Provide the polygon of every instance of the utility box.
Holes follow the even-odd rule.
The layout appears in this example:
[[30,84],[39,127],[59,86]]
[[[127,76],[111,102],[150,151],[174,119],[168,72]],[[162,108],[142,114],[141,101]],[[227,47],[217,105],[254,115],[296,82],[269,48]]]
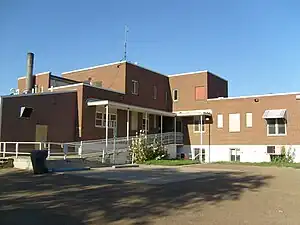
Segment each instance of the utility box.
[[35,174],[43,174],[48,172],[48,169],[46,165],[46,159],[48,155],[48,151],[46,150],[33,150],[31,153],[31,157],[32,165],[34,173]]

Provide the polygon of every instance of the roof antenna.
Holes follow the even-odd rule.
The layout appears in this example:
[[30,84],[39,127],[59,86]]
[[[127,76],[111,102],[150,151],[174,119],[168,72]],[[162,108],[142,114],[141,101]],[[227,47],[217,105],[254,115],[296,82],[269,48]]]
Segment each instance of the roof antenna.
[[125,27],[125,33],[124,48],[124,59],[126,62],[127,58],[127,38],[128,28],[126,24]]

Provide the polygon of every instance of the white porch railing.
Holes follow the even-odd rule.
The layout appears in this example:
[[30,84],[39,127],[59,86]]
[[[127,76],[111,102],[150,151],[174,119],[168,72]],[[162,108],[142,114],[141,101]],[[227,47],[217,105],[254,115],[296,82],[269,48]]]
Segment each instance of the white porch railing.
[[[44,142],[0,142],[0,157],[13,156],[17,158],[23,155],[30,155],[30,152],[37,149],[42,150],[48,150],[48,157],[61,156],[65,158],[69,156],[86,157],[91,157],[98,156],[103,158],[107,155],[113,155],[113,157],[121,153],[127,153],[132,140],[138,137],[134,136],[129,136],[128,141],[126,137],[116,138],[112,138],[108,139],[107,144],[105,139],[93,140],[77,142],[64,143]],[[147,139],[149,143],[153,142],[154,138],[161,140],[163,145],[175,144],[175,139],[177,144],[183,144],[183,134],[179,132],[176,133],[176,139],[174,132],[167,132],[169,133],[157,134],[153,134],[147,135]]]

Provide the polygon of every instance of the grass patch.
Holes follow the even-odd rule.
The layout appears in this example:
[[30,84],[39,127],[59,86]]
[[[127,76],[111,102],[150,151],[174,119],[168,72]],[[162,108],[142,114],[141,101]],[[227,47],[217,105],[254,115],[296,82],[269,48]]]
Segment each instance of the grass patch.
[[198,164],[200,163],[199,161],[187,160],[175,160],[175,159],[173,160],[169,159],[171,160],[150,160],[143,163],[143,164],[150,165],[156,165],[173,166],[190,165],[194,164]]
[[274,162],[261,162],[257,163],[245,162],[235,162],[219,161],[221,162],[215,162],[214,164],[234,165],[244,165],[255,166],[272,167],[289,167],[293,168],[300,169],[300,163],[292,163]]

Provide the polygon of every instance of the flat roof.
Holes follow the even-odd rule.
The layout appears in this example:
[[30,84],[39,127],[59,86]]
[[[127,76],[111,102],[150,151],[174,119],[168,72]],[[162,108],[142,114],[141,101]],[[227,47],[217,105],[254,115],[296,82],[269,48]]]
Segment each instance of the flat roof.
[[24,94],[8,95],[0,96],[2,98],[7,98],[22,97],[37,96],[45,95],[58,94],[68,93],[72,92],[76,92],[76,90],[69,90],[65,91],[61,91],[49,92],[44,92],[32,93]]
[[166,75],[166,76],[171,77],[180,76],[187,75],[191,75],[201,73],[206,73],[210,71],[207,70],[198,70],[200,71],[188,72],[187,72],[175,74]]
[[208,99],[206,100],[211,101],[228,100],[243,99],[250,98],[267,97],[276,96],[293,95],[299,95],[300,93],[300,92],[289,92],[285,93],[280,93],[268,94],[254,95],[244,96],[228,97],[222,97],[216,98]]
[[120,62],[115,62],[99,65],[94,66],[78,69],[65,72],[61,73],[63,74],[61,75],[71,73],[84,71],[98,68],[109,66],[120,64],[122,64],[126,62],[127,61],[118,61]]
[[159,110],[148,108],[132,105],[122,103],[106,100],[95,99],[91,98],[92,99],[88,99],[86,103],[87,103],[88,106],[104,106],[106,105],[120,109],[128,110],[132,110],[140,112],[148,112],[154,114],[162,115],[171,117],[175,117],[176,115],[175,113]]

